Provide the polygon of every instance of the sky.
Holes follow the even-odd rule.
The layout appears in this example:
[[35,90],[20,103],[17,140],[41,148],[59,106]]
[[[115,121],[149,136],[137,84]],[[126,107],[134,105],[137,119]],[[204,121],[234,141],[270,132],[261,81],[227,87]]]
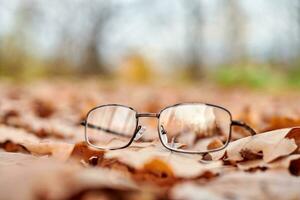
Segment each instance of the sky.
[[[185,44],[185,36],[186,26],[185,11],[181,0],[152,1],[138,0],[112,0],[113,5],[118,10],[105,25],[100,47],[106,62],[117,65],[121,58],[132,52],[139,52],[155,62],[154,64],[160,67],[167,67],[177,62],[176,57],[183,61],[186,57]],[[17,0],[0,0],[0,39],[15,29],[18,8],[21,2],[25,2],[38,8],[38,14],[31,25],[24,30],[28,43],[26,48],[36,54],[46,57],[50,57],[57,54],[58,48],[61,41],[61,31],[66,30],[70,32],[69,37],[74,37],[78,47],[73,49],[74,55],[80,51],[80,47],[91,29],[93,17],[90,12],[100,13],[104,0],[92,0],[88,1],[80,0],[51,1]],[[299,34],[295,25],[295,7],[297,0],[286,1],[282,0],[260,0],[256,1],[248,0],[239,0],[241,13],[244,20],[242,28],[246,51],[248,55],[259,61],[275,57],[286,59],[299,55]],[[225,19],[227,8],[223,0],[200,0],[197,5],[201,6],[203,18],[202,34],[203,38],[201,42],[202,49],[201,56],[205,58],[205,62],[214,64],[223,62],[227,58],[226,45],[230,45],[230,35],[226,35],[231,22]]]

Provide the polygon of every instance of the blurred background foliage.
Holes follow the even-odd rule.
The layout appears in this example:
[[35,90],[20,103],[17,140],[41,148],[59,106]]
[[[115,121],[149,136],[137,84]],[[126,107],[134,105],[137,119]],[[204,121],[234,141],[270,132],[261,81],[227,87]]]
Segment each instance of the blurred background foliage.
[[136,83],[148,83],[167,80],[172,82],[181,83],[200,81],[210,81],[226,86],[247,86],[256,88],[275,87],[300,87],[300,0],[287,1],[281,0],[255,2],[250,0],[173,0],[160,1],[132,0],[93,0],[87,1],[81,0],[49,1],[27,0],[0,0],[0,79],[5,80],[15,80],[19,81],[58,77],[95,77],[106,80],[121,80]]

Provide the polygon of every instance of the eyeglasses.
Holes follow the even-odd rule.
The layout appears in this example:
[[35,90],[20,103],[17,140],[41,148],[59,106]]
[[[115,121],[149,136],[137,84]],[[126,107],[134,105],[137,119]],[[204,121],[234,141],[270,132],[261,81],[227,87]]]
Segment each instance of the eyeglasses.
[[113,150],[125,148],[132,144],[135,141],[139,141],[144,131],[143,127],[139,123],[139,119],[147,117],[158,119],[157,127],[159,138],[164,147],[172,151],[193,154],[204,154],[221,150],[225,148],[230,143],[232,131],[232,126],[239,126],[243,127],[251,133],[251,135],[257,134],[252,128],[243,122],[232,120],[232,115],[228,110],[220,106],[210,104],[196,103],[183,103],[167,107],[162,110],[158,113],[139,113],[132,108],[127,106],[115,104],[109,104],[96,107],[90,110],[87,115],[86,120],[81,123],[85,128],[85,140],[92,147],[103,150]]

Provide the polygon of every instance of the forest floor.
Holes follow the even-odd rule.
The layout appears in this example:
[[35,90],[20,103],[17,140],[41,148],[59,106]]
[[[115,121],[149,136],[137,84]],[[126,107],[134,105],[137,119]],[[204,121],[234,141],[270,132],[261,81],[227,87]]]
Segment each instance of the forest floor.
[[[29,199],[185,199],[300,199],[300,97],[300,93],[294,90],[274,92],[241,88],[225,88],[208,84],[193,86],[150,85],[118,84],[107,84],[96,81],[40,81],[22,84],[1,83],[0,89],[0,199]],[[188,155],[172,152],[164,148],[157,140],[140,148],[130,147],[125,149],[105,152],[91,148],[84,141],[84,129],[79,123],[84,120],[88,111],[98,105],[113,103],[123,104],[134,108],[140,112],[158,112],[165,107],[182,102],[204,102],[222,106],[230,110],[234,119],[245,121],[260,134],[252,137],[236,128],[232,132],[240,135],[225,150],[211,155],[212,161],[201,161],[200,155]],[[148,122],[150,127],[157,122]]]

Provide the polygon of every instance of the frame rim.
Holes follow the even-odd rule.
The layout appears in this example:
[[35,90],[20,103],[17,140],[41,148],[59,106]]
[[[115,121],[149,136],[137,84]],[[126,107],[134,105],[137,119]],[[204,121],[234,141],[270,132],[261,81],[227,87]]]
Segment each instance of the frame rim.
[[[227,109],[221,106],[207,103],[196,102],[192,102],[190,103],[180,103],[169,106],[166,107],[159,112],[158,119],[158,126],[157,128],[159,136],[160,141],[164,147],[171,151],[179,153],[194,154],[205,154],[220,151],[226,148],[229,144],[231,140],[232,130],[232,121],[233,121],[231,112]],[[161,134],[160,121],[160,119],[161,113],[167,109],[174,107],[188,105],[193,105],[195,104],[200,104],[209,106],[213,107],[218,108],[228,113],[230,117],[230,122],[229,129],[228,138],[226,142],[222,147],[215,149],[204,151],[188,151],[176,149],[169,147],[163,142]]]
[[[165,107],[162,109],[157,113],[139,113],[138,111],[131,107],[126,105],[112,103],[114,104],[105,104],[97,106],[91,109],[86,115],[86,122],[91,112],[97,109],[108,106],[118,106],[127,108],[135,112],[136,124],[134,132],[132,136],[127,144],[121,147],[109,148],[102,148],[98,146],[91,143],[90,142],[88,138],[87,133],[88,123],[86,123],[85,128],[85,140],[88,144],[89,145],[97,149],[104,150],[115,150],[122,149],[126,148],[131,145],[136,135],[139,130],[140,125],[139,124],[139,118],[142,117],[153,117],[157,118],[158,122],[157,123],[157,130],[161,144],[167,149],[173,152],[189,154],[205,154],[220,151],[226,148],[230,142],[231,141],[232,131],[233,121],[231,112],[227,109],[221,106],[213,104],[200,102],[186,102],[182,103],[179,103],[175,104]],[[199,104],[210,106],[213,107],[220,109],[224,111],[228,114],[230,118],[229,133],[228,138],[226,142],[222,147],[215,149],[204,151],[189,151],[174,149],[170,147],[169,147],[163,142],[161,133],[160,124],[160,117],[162,112],[169,108],[174,107],[186,105],[192,105]],[[145,114],[155,114],[155,116],[141,116]]]
[[91,113],[94,111],[103,107],[112,106],[118,107],[122,107],[127,108],[133,111],[134,111],[135,117],[136,118],[135,123],[136,123],[134,131],[131,138],[130,136],[130,138],[129,142],[125,145],[120,147],[104,148],[98,146],[91,143],[89,140],[87,131],[88,127],[88,123],[86,123],[84,127],[86,128],[84,129],[85,135],[85,140],[87,143],[89,145],[97,149],[102,150],[113,150],[122,149],[128,147],[133,141],[137,133],[138,128],[139,120],[137,117],[138,112],[133,108],[132,107],[120,104],[103,104],[105,105],[100,105],[95,107],[88,111],[85,118],[86,118],[86,122],[88,122],[88,119]]

